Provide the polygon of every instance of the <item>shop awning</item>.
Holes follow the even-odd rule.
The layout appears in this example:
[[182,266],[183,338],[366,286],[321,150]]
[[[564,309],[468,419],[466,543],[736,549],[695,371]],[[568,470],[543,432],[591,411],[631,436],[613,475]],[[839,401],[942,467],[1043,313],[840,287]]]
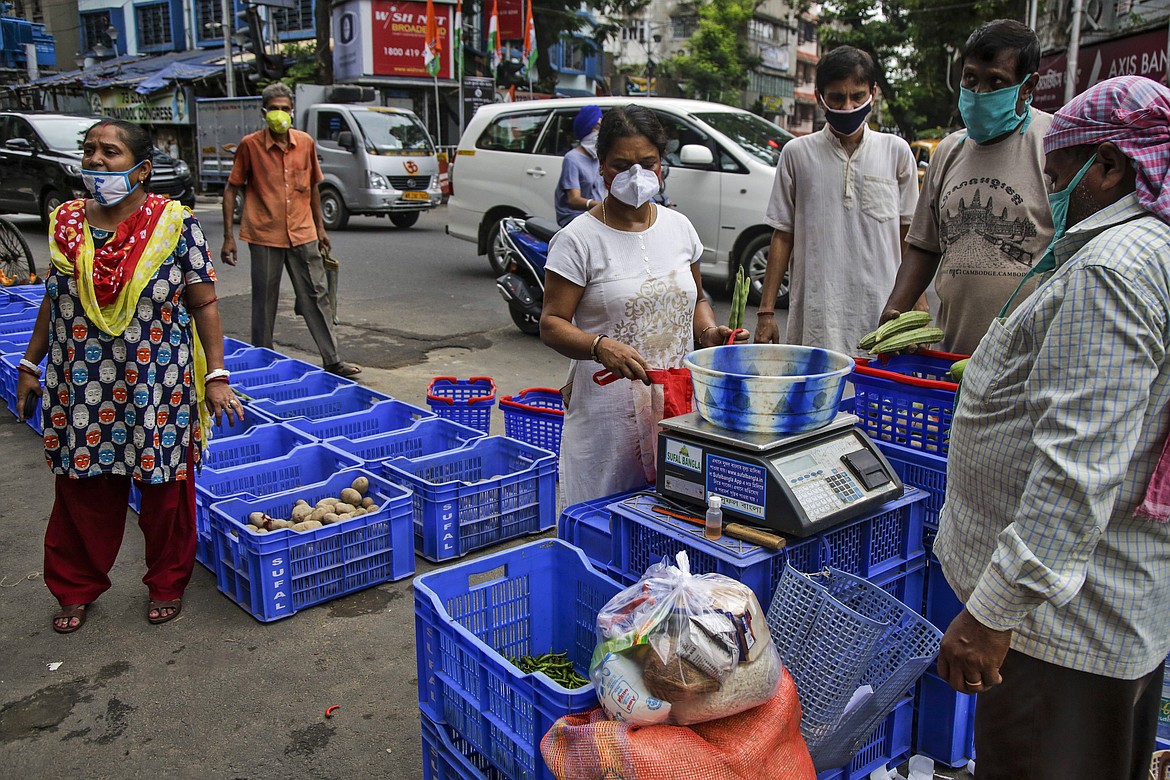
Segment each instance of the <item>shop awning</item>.
[[194,81],[224,72],[223,52],[219,50],[197,50],[142,57],[128,55],[101,61],[88,68],[64,72],[45,77],[29,83],[26,88],[37,89],[66,86],[95,90],[117,87],[131,87],[141,94],[150,94],[174,83]]

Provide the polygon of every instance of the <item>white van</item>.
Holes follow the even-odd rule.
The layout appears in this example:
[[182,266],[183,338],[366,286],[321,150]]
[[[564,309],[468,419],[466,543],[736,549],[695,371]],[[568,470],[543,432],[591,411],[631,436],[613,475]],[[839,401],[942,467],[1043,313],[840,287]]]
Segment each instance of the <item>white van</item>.
[[315,139],[324,179],[320,186],[323,222],[329,230],[344,228],[351,214],[385,216],[399,229],[413,226],[422,212],[440,205],[442,197],[436,151],[426,128],[412,111],[400,108],[342,103],[317,103],[310,105],[297,105],[297,123]]
[[[669,165],[666,194],[693,223],[704,245],[701,272],[710,279],[733,281],[737,269],[743,265],[753,278],[751,301],[758,303],[772,231],[763,221],[781,146],[794,137],[776,125],[746,111],[724,105],[683,99],[599,97],[541,100],[480,106],[461,138],[449,172],[451,195],[448,204],[447,234],[476,243],[479,253],[485,254],[499,274],[498,224],[504,217],[534,215],[555,220],[554,196],[561,169],[561,158],[577,141],[571,130],[573,118],[582,106],[596,104],[604,109],[636,102],[654,109],[671,138],[679,138],[679,148],[664,159]],[[783,285],[778,305],[787,305],[787,284]]]

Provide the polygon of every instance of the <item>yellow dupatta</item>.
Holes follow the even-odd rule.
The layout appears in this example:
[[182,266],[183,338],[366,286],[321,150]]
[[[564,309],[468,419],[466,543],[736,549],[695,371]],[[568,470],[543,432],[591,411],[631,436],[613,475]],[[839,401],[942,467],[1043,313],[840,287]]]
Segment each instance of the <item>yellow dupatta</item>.
[[[59,214],[63,211],[84,213],[84,205],[79,209],[74,201],[63,204],[52,212],[49,227],[51,262],[58,271],[76,279],[80,302],[87,318],[101,331],[112,336],[121,336],[137,313],[137,304],[143,292],[167,258],[173,254],[182,236],[185,218],[192,212],[176,201],[168,201],[159,220],[149,236],[131,278],[127,280],[112,303],[105,306],[98,305],[94,283],[95,248],[92,235],[84,218],[79,225],[63,225],[64,236],[69,240],[77,239],[76,257],[71,259],[62,251],[56,240]],[[205,403],[206,358],[193,315],[190,320],[192,337],[193,377],[200,429],[195,434],[201,448],[205,448],[209,438],[211,418]]]

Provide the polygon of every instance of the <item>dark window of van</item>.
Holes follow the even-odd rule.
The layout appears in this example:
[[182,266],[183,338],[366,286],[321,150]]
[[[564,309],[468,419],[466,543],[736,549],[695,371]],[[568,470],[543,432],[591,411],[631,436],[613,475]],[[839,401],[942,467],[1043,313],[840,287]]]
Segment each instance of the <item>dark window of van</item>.
[[476,148],[488,150],[528,153],[532,152],[548,115],[546,111],[513,113],[502,114],[490,122],[476,142]]
[[340,133],[349,130],[346,120],[339,111],[320,110],[317,116],[317,142],[330,144],[336,147]]
[[558,110],[553,113],[540,140],[536,153],[546,155],[563,156],[579,142],[572,129],[573,120],[580,109],[575,108],[570,110]]

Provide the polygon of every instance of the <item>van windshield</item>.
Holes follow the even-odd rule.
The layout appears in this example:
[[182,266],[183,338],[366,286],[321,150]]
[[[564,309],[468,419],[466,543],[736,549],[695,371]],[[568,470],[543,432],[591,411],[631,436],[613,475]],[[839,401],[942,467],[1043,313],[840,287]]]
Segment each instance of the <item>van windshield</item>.
[[369,145],[378,153],[400,153],[433,154],[434,149],[426,129],[416,117],[409,114],[371,109],[353,112]]
[[776,125],[753,114],[724,112],[696,113],[696,117],[725,135],[752,156],[773,167],[776,165],[781,147],[795,136]]
[[59,151],[74,152],[80,151],[87,131],[100,120],[96,118],[70,117],[37,117],[35,121],[35,126],[49,148]]

